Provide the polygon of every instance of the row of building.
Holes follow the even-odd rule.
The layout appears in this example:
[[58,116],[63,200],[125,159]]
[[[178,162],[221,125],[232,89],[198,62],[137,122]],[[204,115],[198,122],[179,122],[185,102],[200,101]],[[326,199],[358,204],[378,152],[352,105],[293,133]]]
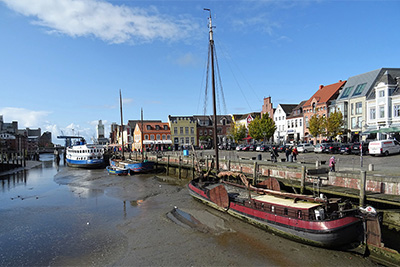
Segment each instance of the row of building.
[[0,115],[0,152],[22,152],[20,151],[35,152],[40,148],[53,147],[51,133],[47,131],[42,134],[40,128],[34,129],[27,128],[23,129],[18,129],[18,122],[13,120],[10,124],[3,121],[3,115]]
[[[271,142],[278,143],[322,142],[327,136],[312,136],[309,131],[309,120],[314,115],[328,117],[331,112],[340,111],[343,116],[343,134],[336,137],[337,141],[346,142],[354,142],[367,139],[385,138],[385,133],[376,133],[380,128],[400,127],[400,68],[381,68],[376,70],[350,77],[346,80],[340,80],[335,83],[327,85],[321,85],[310,98],[294,104],[280,103],[274,108],[271,97],[265,97],[261,111],[246,114],[222,115],[217,116],[217,144],[229,143],[229,130],[232,122],[248,126],[254,118],[267,113],[275,121],[276,131]],[[160,120],[147,120],[142,122],[138,120],[129,120],[127,125],[123,126],[123,134],[124,144],[131,149],[139,150],[143,145],[148,149],[159,149],[172,148],[177,149],[183,146],[195,145],[201,147],[212,147],[214,124],[212,116],[195,115],[191,116],[169,116],[167,123]],[[114,122],[111,127],[111,143],[118,144],[122,143],[121,127]]]
[[381,129],[390,128],[394,129],[400,126],[400,68],[382,68],[376,70],[350,77],[345,81],[340,80],[336,83],[324,86],[320,85],[318,90],[308,99],[294,105],[288,104],[279,104],[276,109],[272,109],[271,98],[265,98],[262,113],[268,112],[275,121],[277,128],[274,138],[281,142],[297,141],[306,142],[312,141],[321,142],[327,136],[321,136],[315,137],[310,135],[309,128],[309,120],[314,115],[328,117],[330,113],[337,111],[341,112],[343,116],[343,134],[337,137],[338,141],[347,142],[354,142],[369,139],[385,139],[387,134],[376,132]]

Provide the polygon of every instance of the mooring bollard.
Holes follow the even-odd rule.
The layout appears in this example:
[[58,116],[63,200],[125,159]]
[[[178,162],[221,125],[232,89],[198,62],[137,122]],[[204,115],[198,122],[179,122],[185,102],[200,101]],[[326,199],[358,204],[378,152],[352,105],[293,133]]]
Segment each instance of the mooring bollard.
[[369,164],[369,166],[368,170],[370,171],[374,171],[374,165],[373,164]]

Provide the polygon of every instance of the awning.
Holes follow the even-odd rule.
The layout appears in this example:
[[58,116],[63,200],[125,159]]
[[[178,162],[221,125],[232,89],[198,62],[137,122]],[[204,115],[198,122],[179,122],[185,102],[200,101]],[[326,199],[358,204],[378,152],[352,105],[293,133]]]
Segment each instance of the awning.
[[377,131],[380,133],[393,133],[400,132],[400,127],[389,127],[387,128],[382,128]]
[[144,139],[143,144],[172,144],[172,140],[145,140]]

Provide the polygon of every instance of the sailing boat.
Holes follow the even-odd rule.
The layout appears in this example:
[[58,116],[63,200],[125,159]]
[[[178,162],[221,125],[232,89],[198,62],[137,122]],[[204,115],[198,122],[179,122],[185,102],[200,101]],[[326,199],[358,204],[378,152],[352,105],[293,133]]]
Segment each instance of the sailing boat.
[[[136,173],[145,173],[153,171],[154,169],[155,162],[146,160],[144,155],[143,138],[143,133],[144,129],[143,124],[143,110],[141,110],[141,136],[142,143],[141,152],[141,159],[139,160],[125,159],[123,155],[125,155],[123,153],[121,159],[110,159],[110,166],[124,170],[129,170],[130,175],[131,174]],[[122,124],[122,101],[120,98],[121,106],[121,126]],[[122,137],[122,147],[123,145],[123,135]]]
[[[363,241],[363,232],[362,216],[359,209],[353,209],[351,203],[337,199],[328,199],[324,196],[315,197],[277,191],[270,189],[275,187],[271,185],[277,182],[275,178],[269,178],[253,187],[244,175],[232,172],[219,172],[218,148],[215,144],[216,164],[216,175],[209,170],[205,173],[200,173],[198,177],[189,182],[188,188],[192,197],[214,208],[228,213],[245,221],[282,236],[305,243],[323,247],[342,248],[358,244]],[[213,90],[214,116],[214,125],[216,128],[215,93],[213,54],[214,48],[212,20],[210,11],[209,24],[209,30],[211,58]],[[236,178],[238,183],[227,182],[226,178]],[[217,129],[214,129],[214,141],[216,138]]]

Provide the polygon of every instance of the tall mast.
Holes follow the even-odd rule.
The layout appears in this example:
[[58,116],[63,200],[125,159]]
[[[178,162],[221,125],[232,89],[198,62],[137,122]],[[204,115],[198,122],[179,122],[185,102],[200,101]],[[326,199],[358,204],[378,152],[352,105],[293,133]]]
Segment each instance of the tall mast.
[[123,160],[124,158],[124,146],[123,131],[124,131],[123,126],[123,120],[122,103],[122,99],[121,88],[120,90],[120,109],[121,125],[121,138],[122,142],[121,155]]
[[143,108],[141,108],[141,129],[142,127],[141,136],[141,141],[142,139],[141,146],[142,162],[144,159],[144,150],[143,152],[144,144],[143,136],[144,130],[143,115]]
[[209,18],[209,39],[210,39],[209,43],[210,47],[211,67],[212,89],[213,105],[213,118],[214,128],[213,132],[214,146],[216,162],[216,170],[218,173],[219,169],[219,159],[218,148],[218,144],[217,125],[217,116],[216,101],[215,84],[214,63],[214,47],[212,19],[211,14],[211,10],[209,9],[203,9],[209,11],[210,15]]

